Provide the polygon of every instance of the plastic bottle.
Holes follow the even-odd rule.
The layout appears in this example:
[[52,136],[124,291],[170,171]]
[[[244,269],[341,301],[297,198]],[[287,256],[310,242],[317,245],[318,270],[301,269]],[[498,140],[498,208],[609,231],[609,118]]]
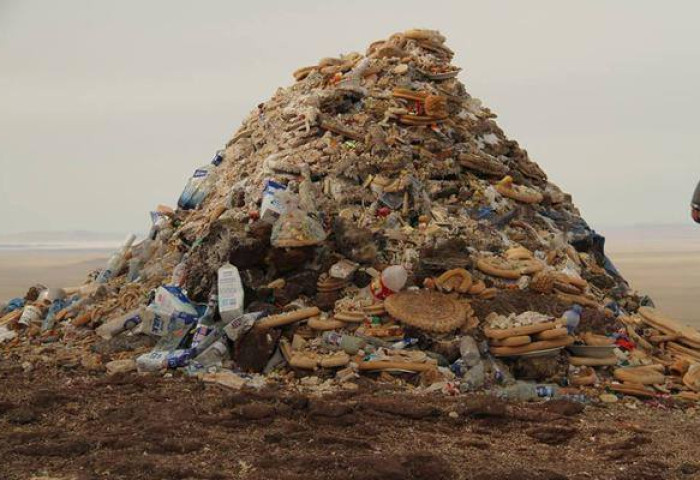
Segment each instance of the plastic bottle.
[[408,348],[415,345],[419,342],[419,338],[404,337],[403,339],[391,344],[391,348],[395,350],[400,350]]
[[216,323],[216,313],[218,300],[218,296],[215,294],[210,295],[210,296],[208,305],[203,315],[198,320],[192,340],[191,345],[192,350],[197,350],[207,336],[211,334]]
[[218,300],[219,312],[222,320],[225,324],[242,315],[244,307],[244,291],[240,275],[238,269],[228,262],[218,269]]
[[128,265],[127,282],[135,282],[139,278],[141,269],[143,265],[142,259],[136,257],[129,259]]
[[408,276],[406,269],[400,265],[393,265],[384,269],[379,277],[374,279],[370,285],[370,289],[375,298],[382,300],[395,293],[399,292],[406,284]]
[[484,385],[485,381],[485,367],[484,363],[480,359],[477,363],[464,373],[460,385],[460,391],[465,392],[476,390]]
[[108,320],[98,327],[95,331],[97,335],[104,339],[109,339],[125,331],[133,328],[145,321],[152,320],[154,315],[153,310],[150,310],[143,306],[140,306],[122,315],[112,318]]
[[517,381],[515,384],[501,389],[497,391],[497,396],[505,399],[519,401],[530,401],[545,398],[556,398],[560,396],[559,388],[557,385],[547,384],[538,384],[521,381]]
[[325,331],[322,336],[322,342],[324,346],[334,348],[340,348],[348,354],[353,355],[357,354],[359,350],[365,347],[366,343],[363,339],[355,336],[340,333],[333,331]]
[[163,229],[171,224],[170,217],[166,215],[162,212],[156,211],[151,211],[150,214],[152,225],[148,235],[147,239],[152,241],[156,240],[159,232]]
[[130,249],[136,238],[136,236],[130,233],[127,237],[122,247],[111,256],[106,267],[100,273],[96,281],[99,283],[105,283],[111,279],[122,267],[125,261],[128,250]]
[[160,351],[150,351],[152,352],[145,353],[139,356],[136,360],[137,368],[139,372],[156,372],[165,368],[166,368],[168,359],[168,352]]
[[469,367],[473,367],[481,362],[481,356],[476,341],[470,336],[466,335],[461,338],[460,344],[460,351],[461,357],[465,365]]
[[490,376],[490,383],[496,385],[510,385],[516,382],[508,367],[504,365],[501,361],[494,358],[491,354],[487,354],[486,358],[486,362]]
[[57,312],[61,310],[66,306],[66,302],[60,298],[54,299],[49,307],[47,315],[44,318],[42,322],[42,326],[41,330],[45,332],[52,329],[55,323],[55,316]]
[[191,177],[188,181],[178,201],[178,207],[185,210],[197,208],[209,193],[217,178],[215,169],[223,161],[223,151],[219,150],[210,163],[196,169]]
[[170,284],[181,288],[184,286],[186,278],[186,258],[183,258],[175,267],[172,272]]
[[136,359],[137,368],[139,372],[156,372],[168,368],[173,369],[187,365],[191,357],[191,351],[187,349],[179,349],[171,352],[156,350],[143,354]]
[[221,366],[223,361],[228,356],[228,348],[224,339],[215,342],[211,345],[194,359],[195,362],[205,367],[210,366]]

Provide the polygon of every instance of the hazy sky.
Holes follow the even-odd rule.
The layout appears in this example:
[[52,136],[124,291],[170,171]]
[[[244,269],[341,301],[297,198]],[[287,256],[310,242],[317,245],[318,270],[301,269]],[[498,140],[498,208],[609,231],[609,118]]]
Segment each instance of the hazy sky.
[[159,203],[174,204],[188,176],[228,140],[250,109],[293,80],[290,72],[324,57],[365,48],[370,42],[412,27],[436,28],[447,36],[468,91],[498,113],[501,127],[521,144],[559,186],[572,193],[585,218],[595,227],[651,222],[687,222],[691,194],[700,176],[700,153],[697,148],[700,105],[700,7],[693,1],[451,1],[252,1],[58,1],[0,1],[0,234],[29,230],[62,230],[145,231],[148,227],[147,211]]

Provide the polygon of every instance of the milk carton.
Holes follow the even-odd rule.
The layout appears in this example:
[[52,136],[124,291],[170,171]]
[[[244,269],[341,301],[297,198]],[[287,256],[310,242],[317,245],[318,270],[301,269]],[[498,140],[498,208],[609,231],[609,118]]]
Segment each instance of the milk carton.
[[218,269],[218,294],[219,312],[223,323],[227,323],[243,314],[244,304],[244,291],[240,275],[238,269],[228,262]]

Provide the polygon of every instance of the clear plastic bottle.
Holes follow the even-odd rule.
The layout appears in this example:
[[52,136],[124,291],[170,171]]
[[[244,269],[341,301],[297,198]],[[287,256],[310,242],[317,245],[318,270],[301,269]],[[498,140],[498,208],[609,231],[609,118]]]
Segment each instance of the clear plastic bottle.
[[143,261],[138,257],[133,257],[128,261],[128,266],[127,281],[131,283],[137,281],[140,275],[141,268],[143,267]]
[[218,151],[213,160],[209,163],[196,169],[191,177],[188,181],[178,201],[178,207],[184,210],[197,208],[204,200],[211,190],[217,179],[216,169],[223,159],[223,151]]
[[63,309],[66,305],[66,302],[62,299],[58,298],[54,299],[48,309],[48,312],[44,318],[42,322],[42,328],[41,328],[43,332],[50,330],[54,327],[55,321],[55,316],[57,312]]
[[374,279],[370,285],[370,290],[375,298],[382,300],[395,293],[399,292],[405,285],[408,278],[408,274],[405,268],[401,265],[393,265],[384,269],[379,277]]
[[460,351],[461,357],[465,365],[469,367],[473,367],[481,362],[481,356],[476,342],[472,336],[466,335],[461,338],[460,344]]
[[130,234],[127,237],[122,247],[111,256],[106,267],[100,273],[96,281],[99,283],[105,283],[111,279],[123,266],[126,259],[126,255],[136,239],[136,235]]
[[228,355],[228,347],[224,338],[213,343],[194,359],[195,362],[205,367],[214,366],[221,366]]
[[155,350],[141,355],[136,359],[137,368],[139,372],[155,372],[167,368],[168,356],[168,352]]
[[499,360],[495,359],[489,352],[486,357],[486,363],[489,373],[489,380],[491,385],[499,385],[503,386],[515,383],[515,380],[508,367]]
[[324,346],[332,348],[338,348],[344,351],[350,355],[354,355],[358,353],[358,351],[366,346],[366,342],[361,338],[347,334],[343,334],[333,331],[325,331],[322,336],[322,342]]
[[497,396],[508,400],[521,401],[529,401],[547,398],[555,398],[560,397],[559,387],[557,385],[549,384],[539,384],[522,381],[517,381],[515,384],[501,389],[497,391]]
[[481,388],[485,382],[485,364],[479,358],[479,361],[465,372],[460,383],[460,391],[465,392],[472,391]]

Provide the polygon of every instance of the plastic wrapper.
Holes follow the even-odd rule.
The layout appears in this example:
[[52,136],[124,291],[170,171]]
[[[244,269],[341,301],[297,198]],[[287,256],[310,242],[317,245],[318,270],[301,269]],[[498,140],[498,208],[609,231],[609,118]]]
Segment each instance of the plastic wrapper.
[[313,218],[299,208],[288,211],[279,218],[274,224],[271,236],[271,242],[274,247],[298,247],[315,245],[324,241],[327,235],[319,221]]

